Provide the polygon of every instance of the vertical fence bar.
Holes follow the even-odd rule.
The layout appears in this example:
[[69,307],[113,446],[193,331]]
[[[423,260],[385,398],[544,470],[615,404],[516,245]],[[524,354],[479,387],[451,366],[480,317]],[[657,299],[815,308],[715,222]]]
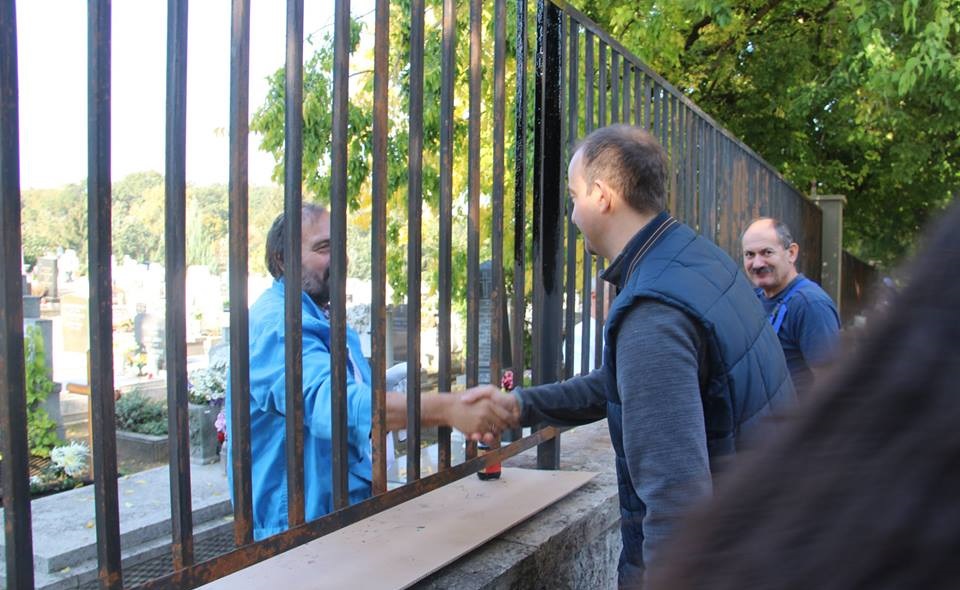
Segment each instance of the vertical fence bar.
[[[596,275],[594,279],[594,290],[596,294],[594,333],[594,366],[599,367],[602,360],[602,330],[604,314],[603,298],[604,290],[604,284],[600,276],[604,268],[604,260],[598,255],[596,259]],[[598,120],[597,127],[605,127],[608,123],[607,110],[608,76],[608,69],[606,57],[607,44],[601,39],[599,43],[599,68],[598,109]]]
[[[592,276],[592,256],[584,247],[583,260],[581,299],[581,365],[579,369],[582,374],[588,373],[592,362],[590,358],[591,320],[592,314],[591,310]],[[595,82],[594,69],[594,35],[588,28],[585,33],[585,89],[584,93],[585,109],[585,132],[588,136],[595,128],[595,118],[597,114],[595,110],[594,86]]]
[[[23,299],[21,267],[21,205],[19,171],[19,104],[15,1],[0,1],[0,226],[3,230],[0,240],[0,287],[3,299],[0,303],[0,423],[1,451],[6,459],[2,476],[5,532],[6,588],[34,588],[31,508],[30,507],[26,391],[23,328]],[[91,33],[90,50],[101,49],[107,80],[109,75],[109,7],[91,2],[90,30],[97,33],[96,41],[102,41],[100,35],[106,32],[106,43],[98,48]],[[103,507],[116,509],[115,479],[112,505],[106,500],[108,480],[100,476],[98,456],[94,453],[97,464],[97,524],[106,523]],[[105,554],[103,544],[99,545],[101,565],[116,564],[110,573],[119,580],[119,542],[110,544],[111,554]],[[91,106],[100,104],[94,98],[96,90],[108,89],[109,85],[99,86],[91,84]],[[105,22],[95,17],[107,8],[105,31],[97,28]],[[103,138],[109,142],[109,132]],[[109,180],[107,191],[109,208]]]
[[622,112],[621,121],[626,124],[631,124],[631,119],[630,115],[631,111],[631,70],[629,61],[627,56],[623,56],[622,73]]
[[421,244],[423,128],[424,28],[424,0],[411,0],[410,64],[410,83],[408,162],[408,238],[407,261],[407,463],[407,481],[412,482],[420,478],[420,349],[421,269],[422,249]]
[[288,525],[292,527],[304,522],[303,406],[302,383],[302,258],[300,246],[302,239],[302,227],[303,69],[303,0],[288,0],[286,18],[285,108],[284,183],[285,194],[284,205],[285,227],[284,245],[285,323],[285,349],[286,459],[288,490]]
[[656,87],[652,79],[648,76],[644,75],[643,78],[644,83],[643,87],[644,105],[643,103],[644,117],[643,115],[644,125],[647,130],[652,132],[653,126],[653,118],[651,114],[651,109],[653,104],[655,89]]
[[373,475],[372,489],[374,496],[386,492],[386,385],[385,381],[387,336],[386,330],[386,208],[388,181],[387,159],[389,64],[389,0],[376,0],[374,64],[374,107],[373,130],[371,253],[372,293],[372,338],[371,342],[373,394],[372,440],[373,448]]
[[192,498],[189,453],[189,426],[186,355],[186,312],[185,291],[186,257],[186,181],[185,176],[187,45],[188,0],[171,0],[168,5],[166,128],[165,224],[166,324],[166,353],[172,525],[172,546],[174,569],[181,569],[193,564]]
[[659,86],[660,96],[660,142],[669,155],[669,134],[671,130],[670,108],[671,96],[668,89]]
[[506,105],[505,82],[506,48],[506,0],[495,0],[494,13],[494,69],[493,142],[492,233],[492,279],[491,302],[493,307],[491,331],[490,372],[490,382],[499,386],[501,378],[503,351],[503,339],[502,328],[504,320],[503,311],[504,294],[503,247],[504,187],[505,165],[505,113]]
[[597,127],[601,128],[607,125],[607,99],[608,83],[607,60],[606,55],[607,45],[602,39],[599,42],[599,59],[598,104],[598,116]]
[[[563,165],[561,80],[563,72],[562,53],[562,11],[548,0],[538,2],[537,119],[535,149],[536,174],[534,188],[534,301],[533,314],[534,338],[533,377],[535,383],[549,383],[558,380],[559,347],[562,306],[562,285],[563,201],[560,192],[560,180]],[[538,446],[538,469],[556,469],[559,464],[560,445],[559,437]]]
[[480,178],[480,128],[479,123],[481,103],[481,6],[479,0],[470,0],[470,12],[469,31],[470,37],[469,56],[469,114],[468,137],[468,195],[467,270],[467,309],[466,384],[470,387],[477,385],[479,368],[479,322],[479,229],[480,217],[479,200]]
[[[452,345],[451,325],[452,303],[452,205],[454,105],[454,87],[456,71],[456,2],[452,0],[443,0],[441,73],[440,132],[440,171],[438,291],[438,388],[440,392],[450,391],[452,379],[451,355]],[[438,430],[438,457],[439,469],[448,469],[451,464],[451,428],[442,426]]]
[[610,124],[618,123],[620,119],[620,78],[619,74],[620,62],[620,56],[619,52],[611,48],[611,56],[609,76],[610,98]]
[[[578,230],[572,220],[572,201],[564,192],[561,196],[566,206],[567,232],[566,319],[565,323],[566,333],[564,355],[564,378],[568,379],[573,376],[576,370],[574,366],[576,290]],[[568,17],[567,22],[568,27],[566,32],[569,43],[567,66],[568,98],[566,107],[567,121],[567,162],[573,157],[577,138],[579,115],[578,87],[579,71],[579,42],[578,25],[573,17]]]
[[111,234],[112,217],[111,200],[111,67],[112,45],[111,10],[109,2],[101,0],[89,4],[88,53],[88,211],[90,309],[90,374],[92,431],[95,485],[96,519],[100,588],[122,588],[122,576],[117,475],[113,370]]
[[[467,243],[467,332],[466,355],[466,384],[468,388],[478,384],[479,368],[479,238],[480,216],[480,134],[481,100],[481,23],[482,9],[481,0],[470,0],[469,93],[468,157],[468,220]],[[476,457],[476,443],[468,440],[466,454],[467,459]]]
[[333,503],[334,511],[349,506],[348,475],[347,372],[346,315],[347,239],[346,215],[347,207],[347,164],[349,104],[349,47],[351,34],[350,0],[336,0],[334,12],[333,110],[332,115],[331,176],[330,216],[331,220],[330,301],[331,375],[331,392]]
[[252,542],[252,486],[250,432],[249,357],[249,321],[247,283],[248,273],[248,181],[250,18],[250,0],[232,0],[232,12],[230,92],[229,234],[230,364],[230,410],[231,426],[228,443],[231,447],[234,519],[234,542],[238,547]]
[[678,102],[675,96],[671,95],[672,114],[671,125],[671,155],[670,159],[671,181],[671,201],[674,214],[682,221],[686,221],[686,213],[684,209],[683,190],[683,167],[684,163],[683,152],[683,135],[682,131],[684,123],[682,110],[677,108]]
[[634,125],[640,127],[643,125],[642,112],[643,107],[646,102],[643,92],[643,74],[641,70],[635,68],[634,73]]
[[697,181],[697,174],[699,150],[697,132],[697,118],[692,110],[685,106],[683,108],[686,115],[685,141],[686,149],[686,180],[685,180],[688,222],[692,226],[697,228],[698,224]]
[[585,73],[584,77],[585,85],[584,97],[585,105],[585,133],[588,134],[594,130],[596,113],[595,110],[595,88],[594,35],[592,31],[585,29],[585,46],[584,50],[585,68]]
[[[516,2],[515,61],[516,66],[515,81],[514,129],[515,133],[514,156],[514,216],[513,289],[511,307],[511,340],[512,364],[518,386],[522,384],[525,370],[524,343],[525,308],[525,249],[526,239],[525,226],[527,134],[526,130],[527,120],[526,112],[527,106],[526,86],[527,82],[527,25],[526,2]],[[521,436],[521,429],[514,429],[509,434],[509,440],[518,440]]]

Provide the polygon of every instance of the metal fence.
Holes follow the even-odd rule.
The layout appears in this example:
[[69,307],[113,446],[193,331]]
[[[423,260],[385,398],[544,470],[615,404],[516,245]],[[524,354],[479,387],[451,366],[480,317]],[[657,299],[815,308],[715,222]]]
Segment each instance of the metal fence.
[[[173,572],[137,587],[196,587],[465,476],[537,445],[539,467],[557,468],[560,450],[558,430],[545,427],[481,457],[470,444],[463,464],[451,465],[450,430],[439,429],[439,473],[421,477],[420,454],[422,223],[438,223],[439,390],[449,391],[454,378],[451,354],[454,195],[453,158],[468,158],[466,385],[479,382],[479,277],[481,241],[490,240],[493,272],[490,375],[495,383],[500,377],[506,266],[512,266],[510,311],[512,366],[522,369],[528,351],[534,384],[586,371],[591,337],[601,351],[602,297],[593,331],[584,329],[582,367],[573,367],[573,328],[577,314],[589,319],[590,283],[606,263],[586,256],[576,228],[569,221],[564,168],[578,138],[599,126],[621,121],[648,128],[665,146],[671,158],[670,207],[674,214],[739,258],[739,234],[752,216],[773,215],[787,221],[801,238],[801,270],[816,281],[820,274],[820,211],[765,162],[580,12],[560,1],[537,1],[535,30],[528,26],[532,6],[518,2],[510,20],[506,0],[495,1],[493,16],[493,104],[482,110],[484,24],[481,0],[469,0],[468,153],[457,154],[453,126],[456,79],[458,1],[442,0],[438,219],[424,219],[424,99],[425,2],[410,2],[407,194],[407,397],[408,403],[407,484],[387,492],[385,455],[386,283],[390,20],[388,0],[376,0],[372,148],[372,297],[373,497],[350,506],[347,491],[346,325],[347,183],[350,18],[348,0],[335,1],[330,212],[331,224],[332,461],[334,513],[317,520],[305,522],[302,423],[301,304],[298,290],[286,290],[286,440],[290,530],[254,543],[252,533],[247,260],[250,0],[232,1],[229,206],[230,340],[235,550],[197,564],[191,510],[185,331],[185,168],[187,0],[169,0],[166,161],[166,316]],[[112,362],[110,126],[111,26],[110,0],[89,0],[89,243],[91,396],[100,587],[122,589]],[[4,292],[0,310],[0,411],[8,589],[34,586],[28,481],[22,324],[16,19],[14,0],[0,0],[0,227],[0,283]],[[299,284],[303,129],[303,0],[287,1],[285,159],[286,281]],[[512,183],[506,182],[507,62],[514,64]],[[489,207],[481,207],[481,147],[492,144],[492,176]],[[481,116],[493,118],[493,137],[481,137]],[[528,309],[532,312],[530,344],[525,346],[523,328]],[[481,214],[490,216],[490,235],[481,235]],[[527,54],[535,37],[535,60]],[[508,56],[508,26],[514,50]],[[512,241],[503,230],[512,223]],[[529,301],[524,286],[533,283]]]

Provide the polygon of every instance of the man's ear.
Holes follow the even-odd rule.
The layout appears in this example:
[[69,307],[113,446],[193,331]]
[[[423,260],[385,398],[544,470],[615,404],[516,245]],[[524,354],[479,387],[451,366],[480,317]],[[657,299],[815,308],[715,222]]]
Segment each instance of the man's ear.
[[799,248],[799,244],[795,243],[791,243],[790,247],[787,249],[788,259],[791,263],[795,263],[798,256]]
[[598,205],[601,212],[605,212],[611,209],[614,192],[611,186],[601,179],[597,179],[595,182],[594,189],[597,193]]

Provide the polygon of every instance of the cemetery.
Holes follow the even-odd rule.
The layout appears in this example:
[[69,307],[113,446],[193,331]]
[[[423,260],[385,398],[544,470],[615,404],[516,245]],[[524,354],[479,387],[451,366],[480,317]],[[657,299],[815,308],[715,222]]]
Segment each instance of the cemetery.
[[[23,264],[25,351],[30,399],[37,400],[31,418],[31,486],[37,574],[36,587],[49,590],[95,584],[97,570],[93,502],[89,391],[88,379],[89,309],[86,277],[64,270],[73,266],[74,251],[40,257],[31,269]],[[119,474],[120,518],[124,568],[158,568],[152,563],[169,559],[170,513],[164,327],[164,271],[159,265],[138,263],[128,258],[113,264],[114,290],[113,306],[116,433]],[[197,545],[212,553],[229,550],[233,518],[226,475],[223,408],[228,360],[228,315],[225,306],[226,277],[213,274],[206,267],[194,266],[187,271],[188,355],[190,394],[190,452],[192,476],[194,532]],[[480,371],[483,379],[489,379],[492,310],[492,276],[489,261],[480,268]],[[387,363],[401,370],[392,385],[404,388],[402,365],[406,362],[407,306],[399,305],[389,309]],[[360,334],[364,355],[370,352],[369,284],[352,278],[353,304],[348,309],[348,323]],[[425,325],[422,329],[424,388],[436,388],[436,326]],[[425,432],[422,458],[424,475],[437,472],[436,432]],[[406,479],[401,445],[397,445],[400,460],[389,460],[391,487]],[[464,461],[463,438],[455,435],[454,462]],[[266,289],[270,279],[252,277],[250,291]],[[502,363],[509,366],[509,336]],[[457,387],[465,385],[461,373]],[[456,333],[464,331],[457,321]],[[506,322],[502,334],[510,333]]]

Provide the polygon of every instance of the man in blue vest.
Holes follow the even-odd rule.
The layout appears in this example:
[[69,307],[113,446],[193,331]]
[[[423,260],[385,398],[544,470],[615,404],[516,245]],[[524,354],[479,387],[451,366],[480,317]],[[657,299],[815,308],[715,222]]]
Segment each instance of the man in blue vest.
[[742,237],[743,262],[745,271],[756,287],[756,292],[781,343],[794,384],[798,392],[808,391],[813,384],[816,370],[824,368],[834,358],[839,340],[840,321],[834,302],[821,287],[797,271],[795,266],[799,249],[785,223],[772,218],[759,218],[749,225]]
[[780,346],[748,282],[728,255],[666,212],[668,167],[665,151],[647,131],[623,124],[595,130],[581,142],[568,167],[569,189],[573,204],[572,220],[583,234],[588,251],[612,261],[601,277],[618,291],[605,324],[603,363],[599,369],[564,382],[514,390],[516,394],[499,398],[522,424],[578,425],[607,417],[616,458],[623,544],[618,570],[620,588],[640,587],[647,567],[655,565],[663,545],[689,506],[712,493],[712,478],[720,462],[768,433],[764,418],[792,406],[795,396]]
[[[266,240],[266,264],[275,281],[249,310],[250,380],[250,439],[251,447],[254,539],[258,540],[288,529],[287,484],[285,445],[285,292],[283,248],[286,223],[282,213],[272,225]],[[304,433],[304,496],[306,521],[318,518],[332,511],[332,450],[330,326],[327,308],[329,302],[330,216],[322,206],[306,204],[302,208],[301,277],[300,295],[302,304],[302,370]],[[348,484],[351,504],[370,497],[372,476],[370,435],[372,417],[371,368],[362,355],[358,334],[347,328],[347,380]],[[451,425],[477,440],[483,437],[489,440],[506,425],[510,417],[504,409],[488,400],[492,388],[478,388],[468,402],[459,394],[421,396],[421,427]],[[388,391],[386,395],[386,429],[398,430],[406,427],[406,400],[403,393]],[[226,415],[230,432],[230,396],[228,390]],[[232,465],[232,446],[228,446],[228,465]]]

